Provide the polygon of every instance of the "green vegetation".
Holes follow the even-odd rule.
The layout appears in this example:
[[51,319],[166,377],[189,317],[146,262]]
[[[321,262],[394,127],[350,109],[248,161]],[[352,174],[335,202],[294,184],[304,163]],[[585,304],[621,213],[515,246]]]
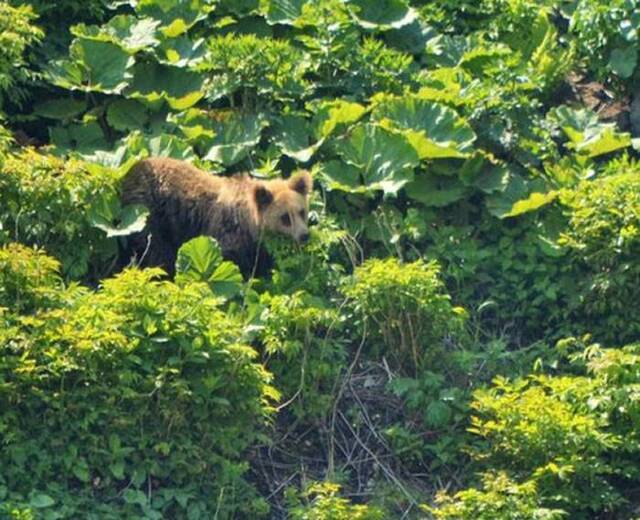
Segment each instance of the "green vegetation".
[[[640,3],[635,0],[446,0],[432,3],[422,0],[118,0],[0,0],[0,505],[0,519],[97,518],[489,519],[636,518],[640,501],[640,304],[640,119],[638,115]],[[120,268],[117,251],[145,224],[148,208],[120,204],[120,179],[136,160],[150,155],[176,157],[223,176],[244,170],[259,178],[286,177],[300,167],[312,171],[311,239],[303,248],[277,235],[263,239],[273,263],[269,276],[246,281],[210,237],[199,237],[181,246],[173,281],[157,269]]]

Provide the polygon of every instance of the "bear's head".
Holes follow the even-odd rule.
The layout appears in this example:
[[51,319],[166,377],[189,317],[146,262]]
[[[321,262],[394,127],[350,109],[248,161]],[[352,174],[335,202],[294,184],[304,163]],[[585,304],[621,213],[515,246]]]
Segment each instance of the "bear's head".
[[309,239],[308,224],[308,205],[309,195],[312,189],[312,177],[308,172],[302,171],[285,180],[272,180],[257,184],[254,189],[254,197],[260,224],[263,229],[288,235],[301,244]]

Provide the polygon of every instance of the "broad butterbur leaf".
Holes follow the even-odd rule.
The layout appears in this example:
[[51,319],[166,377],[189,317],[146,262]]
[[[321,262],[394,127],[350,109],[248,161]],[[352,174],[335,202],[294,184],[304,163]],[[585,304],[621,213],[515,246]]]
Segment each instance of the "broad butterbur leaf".
[[503,215],[503,217],[511,217],[520,215],[529,212],[534,211],[550,203],[558,197],[559,193],[556,191],[551,191],[546,193],[535,192],[531,194],[525,199],[519,201],[514,204],[510,212]]
[[465,157],[473,150],[473,146],[476,136],[470,126],[452,109],[443,105],[415,97],[389,97],[383,95],[374,100],[373,118],[379,121],[382,126],[391,130],[401,131],[416,150],[421,159],[431,159],[453,157]]
[[313,130],[309,121],[300,115],[288,115],[281,118],[276,127],[276,136],[275,141],[282,153],[298,161],[303,162],[308,162],[325,140],[315,140],[313,136]]
[[587,109],[573,109],[566,106],[560,106],[550,112],[549,118],[561,128],[570,140],[568,147],[574,149],[580,156],[591,158],[618,150],[632,145],[632,140],[630,134],[616,131],[614,123],[600,123],[596,114]]
[[422,173],[417,175],[414,181],[410,183],[406,186],[406,192],[409,197],[422,203],[428,206],[439,207],[445,206],[463,198],[468,193],[468,188],[461,182],[457,178],[449,176],[440,176]]
[[49,507],[55,504],[55,500],[50,496],[46,494],[42,493],[37,493],[32,496],[29,501],[30,506],[36,509],[40,509]]
[[183,110],[196,104],[204,95],[202,91],[203,77],[195,72],[176,67],[149,62],[136,65],[133,69],[134,78],[126,96],[152,103],[165,100],[173,110]]
[[124,236],[144,230],[149,212],[147,208],[138,204],[129,205],[122,207],[120,203],[119,198],[115,195],[102,195],[91,206],[88,217],[91,224],[96,227],[106,232],[108,237]]
[[617,48],[612,51],[609,62],[609,66],[613,72],[622,78],[626,79],[631,77],[636,69],[638,58],[638,51],[637,46],[632,45],[625,48]]
[[201,236],[188,241],[180,247],[176,262],[176,280],[190,280],[207,282],[214,294],[227,298],[234,296],[242,290],[243,279],[238,266],[232,262],[224,260],[219,245],[213,237]]
[[349,0],[347,5],[353,11],[355,18],[359,25],[366,29],[397,29],[405,26],[413,22],[416,18],[416,14],[414,10],[410,8],[406,2],[402,0],[377,0],[373,2],[369,0]]
[[90,153],[98,149],[107,149],[109,145],[99,124],[94,121],[87,123],[74,123],[63,126],[61,125],[50,128],[49,132],[52,143],[56,145],[59,149],[74,150],[83,153]]
[[100,27],[96,26],[88,26],[81,24],[72,27],[71,32],[75,35],[82,38],[105,42],[109,42],[119,46],[124,50],[131,54],[150,49],[158,45],[159,41],[156,35],[156,30],[160,22],[149,18],[138,18],[132,15],[117,15]]
[[366,111],[365,107],[361,104],[339,99],[333,100],[325,100],[318,102],[309,104],[308,108],[314,112],[313,123],[318,137],[323,139],[329,136],[337,129],[343,126],[355,123],[362,118]]
[[[489,195],[486,199],[486,203],[489,213],[499,218],[503,218],[509,214],[517,202],[527,199],[531,192],[536,190],[537,186],[532,186],[532,183],[528,182],[521,176],[517,174],[511,174],[506,188],[502,191]],[[542,186],[538,191],[542,191]]]
[[413,170],[419,162],[419,157],[411,144],[401,135],[387,131],[379,126],[371,124],[360,124],[353,129],[349,136],[338,141],[336,148],[341,157],[349,164],[356,167],[361,171],[362,179],[367,190],[380,190],[387,194],[396,194],[405,184],[413,179]]
[[118,94],[128,85],[131,78],[131,68],[134,62],[133,58],[119,46],[109,42],[80,38],[76,38],[71,45],[69,59],[55,62],[47,71],[47,75],[53,84],[64,88],[89,92],[100,92],[108,94]]
[[168,39],[164,40],[157,50],[158,60],[161,63],[178,67],[189,67],[194,66],[201,62],[204,58],[206,48],[204,38],[199,38],[194,40],[184,35],[177,38]]
[[108,123],[115,129],[121,131],[142,129],[148,121],[148,113],[144,106],[133,100],[125,99],[121,99],[115,101],[108,106],[106,115]]
[[45,118],[64,120],[69,120],[78,116],[87,110],[87,102],[70,98],[64,99],[56,99],[50,100],[37,104],[34,108],[34,114]]
[[132,0],[130,3],[139,15],[152,18],[160,23],[160,29],[165,36],[172,38],[177,37],[183,34],[199,21],[204,19],[214,7],[204,0],[193,0],[176,2],[175,0]]
[[227,166],[234,164],[246,157],[250,150],[257,145],[260,140],[262,130],[267,124],[264,118],[260,115],[231,113],[229,116],[214,122],[212,126],[216,135],[212,141],[212,145],[204,159],[217,162]]
[[336,190],[354,193],[365,193],[370,190],[366,185],[362,183],[362,179],[361,170],[353,165],[347,164],[341,161],[329,161],[321,166],[320,171],[320,175],[327,190],[331,191]]
[[309,2],[309,0],[262,0],[260,3],[260,9],[264,14],[268,23],[273,25],[278,24],[292,25],[299,19],[302,14],[303,6]]

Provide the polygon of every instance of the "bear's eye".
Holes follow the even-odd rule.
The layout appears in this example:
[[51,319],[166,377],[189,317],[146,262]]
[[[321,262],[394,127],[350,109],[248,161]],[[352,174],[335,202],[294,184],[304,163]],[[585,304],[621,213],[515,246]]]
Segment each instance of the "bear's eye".
[[301,209],[299,213],[302,220],[305,220],[306,216],[304,208],[302,211]]
[[284,214],[282,214],[280,218],[281,222],[284,226],[290,226],[291,222],[289,215],[286,213]]

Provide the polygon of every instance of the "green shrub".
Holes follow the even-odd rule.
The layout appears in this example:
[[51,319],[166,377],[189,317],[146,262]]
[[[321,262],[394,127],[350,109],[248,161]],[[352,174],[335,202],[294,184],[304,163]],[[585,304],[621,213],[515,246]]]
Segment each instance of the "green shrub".
[[311,227],[309,241],[302,248],[288,237],[273,235],[266,237],[265,246],[273,261],[273,266],[271,279],[267,285],[267,289],[273,293],[293,293],[299,290],[304,290],[314,295],[328,300],[336,294],[338,285],[345,272],[345,266],[350,265],[353,252],[348,243],[347,234],[336,225],[329,216],[324,215],[319,225]]
[[581,0],[575,3],[575,7],[567,9],[570,13],[570,30],[573,34],[581,56],[586,67],[600,77],[610,76],[611,72],[624,79],[630,78],[637,70],[637,55],[638,35],[636,29],[639,21],[638,14],[640,3],[636,0],[615,0],[607,2],[600,0]]
[[267,94],[275,97],[289,99],[301,96],[307,86],[303,78],[309,64],[300,51],[293,46],[286,40],[279,40],[271,38],[259,38],[252,34],[239,36],[232,33],[225,36],[218,36],[208,41],[208,53],[204,62],[199,68],[211,75],[213,79],[209,95],[213,100],[224,95],[231,97],[238,91],[242,93],[245,106],[249,100],[249,96],[263,95]]
[[115,241],[107,239],[104,232],[93,226],[90,216],[91,207],[103,198],[116,196],[116,175],[107,169],[72,159],[63,159],[41,154],[31,149],[25,149],[0,159],[0,244],[14,241],[33,246],[46,247],[47,251],[61,262],[63,275],[74,279],[89,275],[95,276],[108,270],[108,263],[114,259],[117,245]]
[[31,6],[27,5],[13,7],[3,0],[0,4],[0,111],[2,107],[3,97],[15,98],[10,91],[17,81],[26,79],[25,58],[25,51],[31,45],[39,41],[43,36],[43,32],[32,23],[36,17]]
[[334,400],[334,387],[341,372],[344,368],[348,352],[348,344],[345,339],[344,328],[346,317],[337,306],[338,293],[337,288],[344,273],[344,257],[348,252],[345,242],[345,233],[337,228],[330,218],[326,218],[317,226],[311,227],[311,239],[302,248],[286,237],[270,236],[266,241],[266,246],[273,261],[272,278],[264,284],[266,290],[259,297],[261,331],[259,337],[265,348],[267,366],[275,375],[278,388],[282,391],[284,402],[294,399],[292,408],[297,416],[320,418],[328,411]]
[[633,171],[589,181],[584,181],[574,190],[564,192],[562,200],[567,210],[569,220],[567,228],[559,240],[570,252],[576,288],[573,306],[573,320],[581,326],[581,332],[592,332],[595,338],[609,344],[622,344],[640,339],[640,308],[637,304],[640,299],[640,266],[637,261],[640,250],[640,177],[637,172]]
[[321,299],[299,290],[291,295],[273,295],[266,293],[261,296],[260,303],[266,307],[261,319],[263,326],[260,337],[265,347],[266,363],[270,371],[274,373],[277,387],[282,392],[284,403],[292,399],[293,409],[297,417],[323,417],[333,404],[335,385],[341,372],[345,367],[347,348],[340,334],[344,328],[344,318],[335,307],[327,306]]
[[368,335],[370,345],[383,348],[383,353],[390,356],[398,366],[403,366],[413,373],[436,362],[443,349],[443,340],[450,334],[459,332],[465,312],[462,308],[452,306],[450,299],[440,278],[440,269],[436,261],[426,262],[419,260],[405,265],[393,257],[384,260],[371,259],[356,268],[353,275],[345,284],[343,289],[345,296],[349,298],[359,320],[361,332]]
[[339,496],[340,486],[329,482],[310,484],[300,497],[289,489],[287,494],[290,506],[288,512],[291,520],[382,520],[386,517],[383,511],[373,506],[367,505],[354,505],[348,500]]
[[567,261],[561,250],[556,249],[545,236],[550,235],[544,219],[526,215],[502,221],[485,215],[480,218],[480,225],[444,225],[429,231],[430,246],[429,251],[442,264],[443,276],[456,302],[464,302],[467,307],[476,311],[485,330],[500,333],[507,330],[515,343],[526,344],[546,337],[553,338],[558,335],[558,329],[566,325],[568,296],[575,291],[575,279],[567,274]]
[[507,471],[519,481],[536,481],[541,504],[566,510],[579,518],[605,511],[621,510],[625,503],[625,487],[631,481],[619,478],[638,479],[637,471],[632,470],[638,451],[638,443],[635,436],[628,437],[628,420],[634,416],[625,412],[617,414],[613,396],[626,393],[623,385],[616,387],[605,383],[601,377],[575,376],[535,376],[511,382],[498,377],[490,389],[477,391],[471,407],[475,410],[470,431],[482,437],[485,441],[476,445],[472,453],[484,468]]
[[530,481],[519,484],[510,479],[506,473],[484,474],[482,489],[472,488],[461,491],[452,496],[444,493],[439,494],[436,499],[437,507],[423,507],[437,519],[446,520],[492,520],[496,519],[515,520],[554,520],[566,517],[562,510],[541,507],[541,501],[537,493],[536,482]]
[[58,274],[59,264],[56,260],[46,255],[43,250],[35,250],[19,244],[12,243],[0,248],[0,308],[4,307],[11,312],[21,313],[34,311],[42,307],[48,307],[57,300],[62,287],[61,281]]
[[[269,411],[268,400],[276,395],[268,384],[270,376],[255,360],[256,352],[241,343],[242,325],[224,313],[206,284],[196,283],[180,285],[156,280],[160,270],[131,270],[105,282],[99,292],[74,291],[62,306],[15,319],[13,328],[2,327],[0,335],[0,493],[5,501],[46,509],[59,517],[115,518],[130,517],[161,518],[232,518],[244,513],[254,518],[266,510],[242,476],[247,466],[240,455],[256,437],[256,427]],[[35,272],[30,283],[35,284],[40,274]]]

